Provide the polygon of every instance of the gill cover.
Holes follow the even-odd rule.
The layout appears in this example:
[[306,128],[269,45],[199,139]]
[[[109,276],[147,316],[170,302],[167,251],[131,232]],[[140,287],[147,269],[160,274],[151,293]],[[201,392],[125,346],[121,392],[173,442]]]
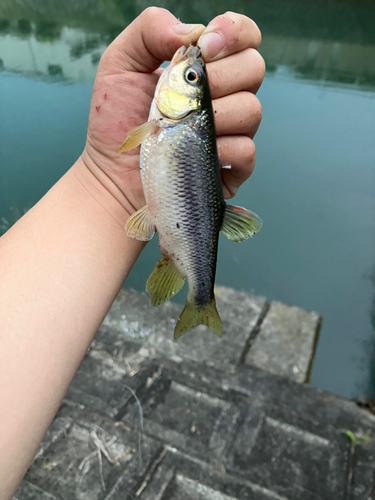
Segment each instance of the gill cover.
[[171,119],[181,119],[193,111],[200,109],[203,95],[203,86],[206,80],[204,65],[203,61],[200,56],[200,49],[191,45],[187,48],[183,45],[175,54],[170,64],[165,70],[159,80],[155,93],[155,100],[160,111],[167,117]]

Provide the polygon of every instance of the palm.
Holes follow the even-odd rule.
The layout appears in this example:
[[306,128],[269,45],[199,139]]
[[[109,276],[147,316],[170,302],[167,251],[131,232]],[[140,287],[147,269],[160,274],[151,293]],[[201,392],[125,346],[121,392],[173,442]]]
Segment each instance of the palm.
[[126,197],[136,211],[144,205],[144,199],[139,168],[139,148],[122,154],[117,154],[118,149],[124,141],[128,131],[147,121],[150,107],[160,71],[150,74],[125,71],[111,74],[101,74],[100,69],[94,85],[88,127],[88,137],[85,151],[99,168],[111,179]]
[[[93,89],[86,147],[82,155],[83,162],[114,196],[129,215],[145,205],[139,167],[139,148],[122,154],[116,154],[129,131],[147,121],[150,107],[158,78],[162,70],[157,69],[164,60],[170,60],[177,49],[199,41],[205,27],[201,25],[192,26],[180,24],[170,12],[156,8],[148,8],[112,42],[103,54]],[[223,183],[224,197],[229,198],[234,196],[238,188],[250,175],[255,165],[255,147],[252,139],[261,121],[261,106],[254,94],[258,89],[264,77],[264,61],[256,50],[260,42],[260,32],[254,22],[244,16],[229,12],[214,19],[209,25],[222,35],[224,45],[219,55],[206,57],[202,47],[202,55],[206,59],[215,111],[215,125],[218,138],[218,151],[222,165],[231,165],[232,169],[225,169],[221,172]],[[177,32],[177,27],[184,29]]]

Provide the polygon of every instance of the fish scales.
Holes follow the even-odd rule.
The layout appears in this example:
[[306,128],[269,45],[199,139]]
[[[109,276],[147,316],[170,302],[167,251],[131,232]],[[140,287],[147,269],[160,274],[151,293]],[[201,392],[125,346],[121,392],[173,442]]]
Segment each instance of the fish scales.
[[[178,125],[164,128],[157,137],[150,137],[143,142],[141,154],[141,170],[147,205],[152,219],[158,231],[160,248],[162,253],[170,256],[179,272],[186,277],[189,284],[189,297],[196,305],[204,306],[212,299],[216,267],[218,237],[223,217],[225,205],[223,196],[219,165],[217,157],[216,142],[212,124],[213,118],[206,109],[188,116]],[[151,112],[150,119],[154,118]]]
[[152,104],[148,122],[129,132],[127,138],[119,152],[126,151],[142,143],[140,165],[146,205],[131,216],[126,223],[125,230],[130,237],[148,241],[158,231],[160,249],[163,255],[148,279],[146,288],[154,305],[160,305],[179,291],[187,279],[189,287],[188,297],[184,308],[176,324],[174,334],[175,339],[199,325],[204,324],[220,338],[223,333],[223,326],[216,307],[214,289],[219,232],[223,232],[226,237],[234,241],[243,241],[261,229],[261,220],[257,215],[243,208],[228,205],[224,203],[210,91],[206,69],[198,47],[180,47],[159,79]]

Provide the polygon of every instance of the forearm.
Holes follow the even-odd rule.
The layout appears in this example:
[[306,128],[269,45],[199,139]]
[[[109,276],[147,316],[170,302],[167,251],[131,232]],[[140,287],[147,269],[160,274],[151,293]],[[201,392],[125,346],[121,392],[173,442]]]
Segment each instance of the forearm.
[[0,239],[0,500],[7,500],[26,470],[88,346],[122,284],[144,245],[125,236],[124,226],[130,211],[138,210],[145,204],[139,168],[139,156],[136,151],[122,156],[115,153],[128,131],[146,121],[154,92],[161,62],[169,60],[182,45],[198,42],[207,65],[214,102],[218,147],[222,163],[232,165],[231,169],[222,171],[225,195],[233,196],[241,183],[249,177],[255,162],[255,148],[251,139],[260,124],[261,107],[254,95],[264,77],[264,61],[256,50],[261,40],[260,32],[254,22],[244,16],[229,12],[214,19],[205,30],[202,25],[183,25],[168,11],[153,7],[146,10],[125,29],[105,51],[100,62],[93,92],[85,156],[86,166],[81,159],[74,166],[39,203]]
[[0,283],[0,498],[8,498],[26,470],[86,350],[122,284],[142,249],[143,244],[126,236],[124,227],[128,214],[121,205],[79,160],[72,168],[32,210],[25,215],[0,241],[1,278]]

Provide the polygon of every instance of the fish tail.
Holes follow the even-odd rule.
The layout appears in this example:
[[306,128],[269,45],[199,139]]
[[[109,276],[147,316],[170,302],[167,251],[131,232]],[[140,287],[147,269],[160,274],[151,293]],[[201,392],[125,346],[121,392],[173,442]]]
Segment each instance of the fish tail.
[[213,333],[219,337],[222,337],[223,333],[223,327],[222,322],[216,308],[215,298],[213,297],[207,305],[203,306],[198,306],[188,299],[184,308],[177,322],[174,332],[174,339],[176,340],[189,331],[202,324],[207,326]]

